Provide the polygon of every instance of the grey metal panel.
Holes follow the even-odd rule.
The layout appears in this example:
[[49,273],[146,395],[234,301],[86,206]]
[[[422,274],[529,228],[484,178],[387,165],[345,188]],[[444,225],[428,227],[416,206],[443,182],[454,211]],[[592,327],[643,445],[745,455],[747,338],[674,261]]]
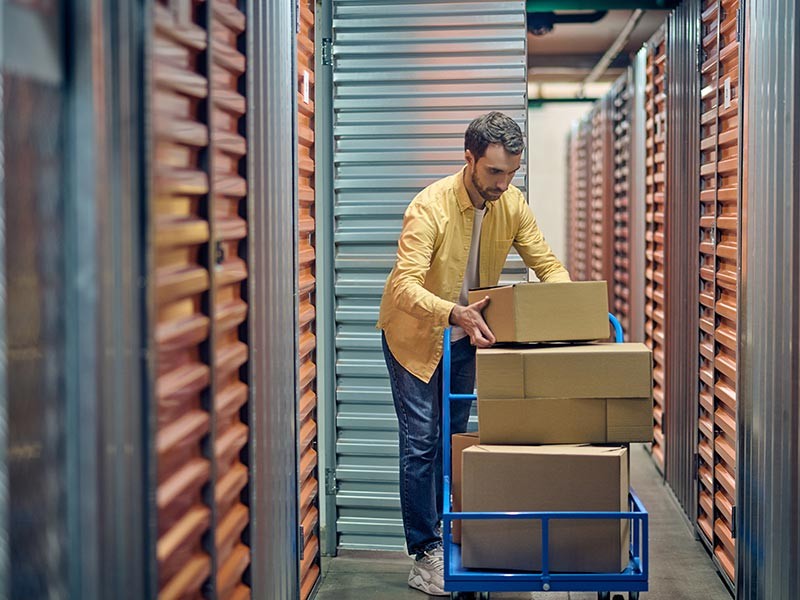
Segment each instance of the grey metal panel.
[[[13,259],[4,263],[7,288],[3,315],[7,328],[7,369],[15,375],[8,380],[8,433],[6,453],[9,489],[9,595],[13,598],[67,598],[69,585],[67,501],[68,467],[65,455],[66,429],[64,306],[65,227],[63,223],[65,172],[61,158],[64,147],[64,129],[66,121],[64,79],[65,58],[58,10],[45,15],[27,7],[5,6],[4,25],[10,29],[12,17],[16,24],[37,23],[49,46],[55,49],[47,76],[33,69],[35,63],[17,63],[12,71],[4,61],[2,70],[3,102],[0,113],[14,117],[4,120],[3,146],[14,151],[3,153],[3,196],[11,200],[5,206],[5,243]],[[3,32],[2,41],[7,52],[11,36]],[[21,40],[23,54],[28,37]]]
[[[9,596],[9,561],[10,557],[9,530],[9,484],[7,462],[8,416],[7,351],[6,310],[7,297],[5,268],[6,256],[5,241],[6,237],[5,206],[6,197],[5,190],[4,157],[5,149],[4,120],[5,114],[4,105],[4,79],[1,74],[5,63],[5,44],[0,41],[0,600],[6,600]],[[0,32],[4,31],[6,4],[0,2]]]
[[248,195],[250,276],[249,287],[251,360],[249,377],[251,394],[249,457],[250,476],[250,518],[249,541],[252,551],[250,582],[253,598],[295,598],[299,595],[296,401],[297,379],[296,235],[297,201],[294,156],[287,148],[287,140],[295,139],[296,98],[294,80],[295,28],[293,4],[278,0],[247,0],[248,106],[248,171],[251,182]]
[[629,255],[630,265],[629,269],[630,301],[630,341],[644,342],[645,310],[644,306],[645,290],[645,165],[646,156],[645,98],[647,51],[644,47],[636,54],[632,67],[632,86],[630,168],[629,200],[630,204]]
[[[330,132],[326,135],[318,134],[315,139],[316,217],[316,255],[317,349],[317,378],[318,418],[319,454],[320,492],[324,500],[320,502],[321,543],[323,555],[332,556],[336,555],[336,496],[334,487],[333,473],[336,461],[336,434],[333,425],[336,409],[334,288],[333,217],[333,177],[332,94],[332,70],[330,65],[325,65],[324,51],[316,51],[315,56],[315,121],[317,132]],[[331,3],[317,0],[315,30],[317,48],[324,48],[332,37],[331,22]]]
[[667,22],[666,35],[668,67],[667,72],[667,225],[666,229],[667,275],[666,309],[668,316],[666,351],[671,355],[666,359],[669,366],[667,388],[666,435],[665,476],[684,510],[693,522],[696,503],[694,488],[693,458],[695,446],[698,355],[698,330],[696,301],[699,292],[697,250],[699,239],[699,157],[700,87],[697,50],[700,43],[700,18],[701,4],[699,0],[686,0],[672,13]]
[[[147,198],[144,99],[147,92],[143,43],[149,14],[147,4],[128,0],[105,4],[100,16],[90,0],[80,0],[82,27],[93,26],[93,58],[105,57],[104,70],[91,70],[96,102],[92,105],[79,96],[72,102],[88,119],[94,114],[96,131],[94,152],[92,170],[86,172],[82,187],[93,190],[98,238],[97,266],[98,324],[99,340],[95,358],[98,387],[93,406],[84,411],[95,411],[99,431],[95,451],[98,457],[98,511],[100,518],[96,549],[97,598],[139,598],[156,594],[155,543],[148,525],[155,520],[147,469],[153,467],[149,452],[154,442],[150,435],[145,363],[141,349],[145,343],[145,292],[140,285],[145,268],[144,208]],[[76,123],[74,146],[87,144],[80,123]],[[84,70],[89,68],[89,37],[80,46],[86,50]],[[83,507],[84,522],[91,518],[90,507]],[[82,236],[84,226],[77,222],[75,235]],[[81,284],[80,279],[73,284],[77,291]]]
[[746,90],[746,192],[743,197],[740,278],[743,303],[740,308],[739,337],[740,364],[737,430],[739,459],[737,474],[737,597],[745,600],[767,598],[800,598],[800,522],[797,517],[800,512],[800,391],[798,387],[798,354],[800,346],[800,244],[800,134],[798,114],[800,103],[800,5],[782,0],[749,0],[745,8],[747,39],[745,64]]
[[[425,3],[364,0],[338,0],[333,3],[333,166],[334,202],[330,248],[333,257],[335,298],[331,327],[335,327],[337,520],[338,547],[402,549],[404,544],[398,492],[397,426],[378,333],[375,327],[383,284],[394,262],[403,211],[417,192],[434,181],[457,171],[463,164],[463,134],[470,119],[491,110],[503,110],[527,130],[525,2],[434,1]],[[504,276],[513,279],[525,278],[525,268],[518,256]],[[525,190],[525,162],[514,183]]]
[[[0,115],[15,115],[0,132],[0,233],[13,261],[0,257],[2,372],[10,361],[14,380],[0,380],[0,513],[0,597],[146,598],[147,574],[143,565],[146,511],[143,476],[143,447],[140,342],[140,237],[142,125],[141,3],[120,2],[98,8],[89,0],[75,0],[62,7],[1,5]],[[7,44],[14,45],[15,59],[7,63]],[[5,197],[16,198],[8,207],[1,202]],[[14,154],[4,153],[1,147],[14,147]],[[74,41],[65,47],[64,35]]]

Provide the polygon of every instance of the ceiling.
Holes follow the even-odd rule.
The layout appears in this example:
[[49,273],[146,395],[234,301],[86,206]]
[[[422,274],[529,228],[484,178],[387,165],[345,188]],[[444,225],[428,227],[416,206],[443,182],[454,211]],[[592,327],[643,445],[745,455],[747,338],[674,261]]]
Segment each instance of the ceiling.
[[[551,32],[540,36],[528,32],[528,53],[529,83],[582,82],[620,34],[634,12],[630,10],[611,10],[596,23],[555,23]],[[666,20],[669,11],[646,11],[632,32],[629,41],[599,81],[606,82],[615,80],[629,63],[630,59]],[[593,11],[556,11],[557,15],[583,12],[587,14]]]

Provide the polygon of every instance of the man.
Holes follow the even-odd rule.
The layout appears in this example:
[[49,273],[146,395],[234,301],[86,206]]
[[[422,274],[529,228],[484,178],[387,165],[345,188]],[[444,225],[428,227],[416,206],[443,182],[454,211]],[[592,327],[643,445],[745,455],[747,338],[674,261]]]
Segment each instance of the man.
[[[448,595],[443,588],[443,563],[440,527],[442,509],[441,426],[441,362],[444,327],[453,326],[451,346],[451,388],[454,393],[473,393],[475,373],[475,347],[487,348],[496,341],[482,316],[488,297],[468,306],[467,293],[470,288],[496,285],[512,244],[542,281],[569,281],[569,275],[545,241],[521,192],[510,183],[519,168],[525,140],[519,127],[512,119],[496,111],[474,119],[465,133],[465,167],[459,172],[434,183],[418,194],[406,209],[395,265],[385,285],[377,327],[382,330],[382,341],[399,427],[400,463],[400,496],[407,550],[415,559],[408,581],[409,585],[431,595]],[[451,433],[466,432],[471,407],[463,401],[451,404]]]

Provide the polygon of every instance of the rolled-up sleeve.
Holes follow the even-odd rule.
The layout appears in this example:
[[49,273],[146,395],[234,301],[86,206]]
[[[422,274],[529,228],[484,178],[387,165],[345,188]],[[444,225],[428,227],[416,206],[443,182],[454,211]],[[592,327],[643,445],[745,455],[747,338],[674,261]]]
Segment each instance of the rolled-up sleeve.
[[397,260],[394,270],[391,292],[394,305],[399,309],[418,319],[426,321],[432,325],[447,326],[454,303],[441,298],[424,287],[425,278],[430,268],[437,235],[437,225],[430,212],[430,208],[423,203],[415,201],[410,204],[405,213],[402,230],[398,244]]
[[524,199],[520,199],[521,203],[520,210],[520,224],[513,245],[528,267],[533,269],[539,279],[548,282],[567,282],[571,280],[568,271],[555,255],[539,229],[530,207],[525,203]]

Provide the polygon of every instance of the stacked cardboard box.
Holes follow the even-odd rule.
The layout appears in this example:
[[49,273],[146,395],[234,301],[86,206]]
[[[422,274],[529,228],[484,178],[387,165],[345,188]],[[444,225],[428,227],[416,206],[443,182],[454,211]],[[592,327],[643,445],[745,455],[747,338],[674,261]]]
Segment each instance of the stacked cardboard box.
[[[484,315],[498,342],[517,343],[478,351],[476,367],[480,439],[466,435],[453,436],[454,511],[600,511],[627,512],[629,442],[650,440],[652,412],[652,359],[649,349],[640,344],[597,342],[609,338],[606,282],[551,283],[523,284],[470,291],[470,303],[488,294],[491,300]],[[557,520],[550,523],[549,570],[569,572],[619,572],[628,565],[629,522],[621,520]],[[468,568],[512,570],[541,570],[541,522],[512,520],[468,521],[454,527],[454,541],[462,544],[462,564]]]

